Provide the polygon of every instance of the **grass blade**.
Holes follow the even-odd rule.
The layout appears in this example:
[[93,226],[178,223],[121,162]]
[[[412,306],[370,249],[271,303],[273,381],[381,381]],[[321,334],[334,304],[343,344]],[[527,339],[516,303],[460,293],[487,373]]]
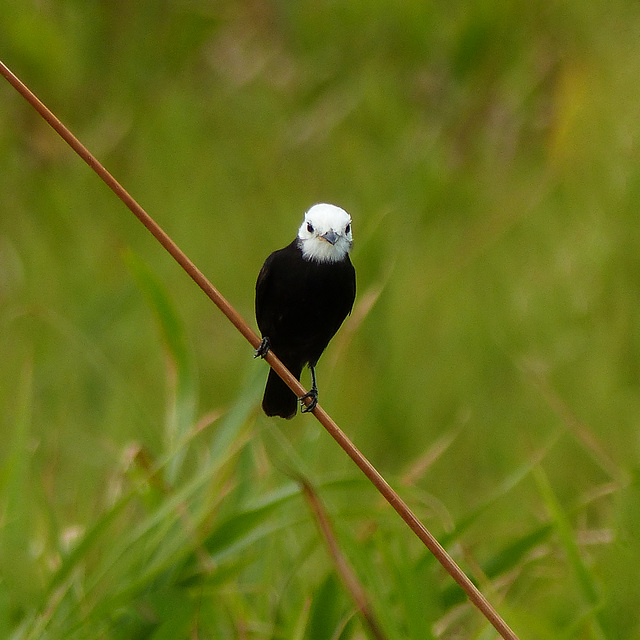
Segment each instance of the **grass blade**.
[[590,622],[591,637],[597,640],[603,640],[607,637],[603,630],[603,626],[598,618],[598,609],[601,603],[601,599],[595,582],[582,558],[569,518],[557,499],[547,477],[542,468],[538,467],[535,472],[535,476],[539,490],[550,514],[556,531],[559,537],[584,598],[592,611],[593,615],[589,616]]
[[172,395],[168,408],[166,427],[166,441],[167,451],[175,453],[167,469],[166,479],[170,484],[174,482],[179,472],[186,453],[185,447],[179,448],[178,444],[194,424],[196,416],[197,385],[195,371],[183,326],[167,291],[163,284],[148,266],[132,251],[126,251],[125,256],[126,262],[138,283],[156,317],[169,361],[168,376],[169,389]]
[[29,552],[29,544],[35,542],[31,537],[33,529],[30,525],[29,501],[25,499],[31,492],[29,486],[29,467],[28,442],[32,416],[31,410],[33,399],[33,375],[32,364],[30,360],[24,367],[19,384],[16,405],[16,419],[7,457],[0,476],[0,489],[2,533],[0,540],[0,565],[3,587],[8,589],[8,597],[13,606],[28,607],[41,582],[38,569],[33,557]]

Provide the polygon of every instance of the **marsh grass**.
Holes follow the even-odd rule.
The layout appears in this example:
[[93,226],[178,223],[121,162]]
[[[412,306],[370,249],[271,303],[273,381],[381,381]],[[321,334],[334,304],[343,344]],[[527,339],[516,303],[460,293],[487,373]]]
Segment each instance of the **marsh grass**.
[[[323,404],[397,488],[522,638],[640,638],[638,492],[639,268],[637,121],[640,14],[632,3],[422,5],[377,9],[355,2],[342,5],[221,3],[215,10],[192,3],[121,6],[63,0],[2,10],[3,55],[159,220],[246,318],[251,316],[254,279],[267,252],[289,240],[305,207],[317,200],[336,201],[353,213],[361,315],[339,335],[318,366]],[[490,638],[496,635],[312,420],[272,425],[257,410],[266,372],[244,343],[90,173],[31,115],[6,85],[0,88],[0,401],[3,439],[0,478],[0,637],[14,638],[362,638],[368,633],[333,567],[291,469],[302,471],[321,498],[342,551],[354,569],[386,638]]]

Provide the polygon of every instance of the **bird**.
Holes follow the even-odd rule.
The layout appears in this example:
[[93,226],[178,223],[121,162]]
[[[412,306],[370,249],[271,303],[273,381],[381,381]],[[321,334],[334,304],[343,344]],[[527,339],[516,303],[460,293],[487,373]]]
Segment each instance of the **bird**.
[[[302,404],[302,413],[313,411],[318,403],[318,391],[315,369],[318,359],[353,308],[356,291],[356,274],[349,256],[353,241],[351,217],[343,208],[327,203],[318,203],[309,208],[294,240],[288,245],[271,253],[265,261],[257,278],[255,294],[255,313],[262,340],[254,355],[263,358],[270,349],[299,381],[305,364],[310,368],[312,384],[310,392],[298,399],[272,368],[269,372],[262,403],[265,414],[290,419],[296,415],[298,402]],[[311,401],[304,407],[304,401],[308,397]]]

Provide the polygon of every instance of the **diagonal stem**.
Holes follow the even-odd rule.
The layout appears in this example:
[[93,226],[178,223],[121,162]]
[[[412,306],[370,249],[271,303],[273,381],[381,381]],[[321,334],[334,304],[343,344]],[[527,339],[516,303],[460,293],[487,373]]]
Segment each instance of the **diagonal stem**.
[[[72,133],[66,127],[37,97],[31,90],[0,61],[0,72],[7,80],[36,110],[44,119],[108,186],[142,223],[249,342],[256,350],[262,341],[241,316],[167,234]],[[469,598],[505,640],[519,640],[515,634],[483,595],[384,478],[321,407],[317,404],[312,413],[359,468],[465,592]],[[268,363],[298,397],[305,395],[307,391],[270,350],[264,357]]]
[[339,547],[331,522],[325,508],[312,485],[305,477],[299,477],[298,481],[302,489],[303,494],[316,521],[320,533],[326,544],[330,556],[333,561],[336,571],[353,600],[369,628],[372,635],[376,640],[385,640],[386,638],[373,612],[368,595],[353,569]]

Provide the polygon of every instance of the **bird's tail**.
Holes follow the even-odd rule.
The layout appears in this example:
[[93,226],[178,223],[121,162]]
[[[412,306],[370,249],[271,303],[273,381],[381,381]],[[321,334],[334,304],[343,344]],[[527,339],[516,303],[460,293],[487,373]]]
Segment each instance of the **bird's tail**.
[[[262,404],[262,408],[267,416],[279,416],[286,419],[291,419],[296,415],[298,403],[298,398],[272,369],[270,369],[263,399]],[[302,371],[291,371],[298,380]]]

